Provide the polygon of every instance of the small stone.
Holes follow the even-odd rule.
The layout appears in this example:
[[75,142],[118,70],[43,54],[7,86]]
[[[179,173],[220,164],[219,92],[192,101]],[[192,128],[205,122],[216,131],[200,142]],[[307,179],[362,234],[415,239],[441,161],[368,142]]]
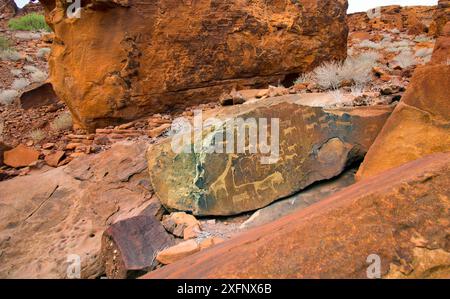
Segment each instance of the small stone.
[[184,234],[184,232],[185,226],[181,225],[176,225],[173,230],[172,233],[175,236],[181,238],[183,238]]
[[75,148],[75,152],[84,153],[89,154],[91,149],[92,148],[88,145],[87,145],[81,144],[83,145],[80,145]]
[[186,226],[186,227],[196,225],[200,225],[200,224],[196,218],[192,215],[188,214],[184,212],[175,212],[167,216],[171,218],[178,226],[178,224],[182,224]]
[[269,86],[268,92],[268,96],[271,97],[275,97],[289,94],[289,89],[287,89],[281,86],[278,87],[274,86]]
[[342,86],[340,87],[349,87],[353,85],[353,81],[349,80],[343,80],[340,85]]
[[0,141],[0,166],[4,165],[3,164],[3,160],[4,152],[12,149],[11,147],[7,145]]
[[373,72],[375,76],[380,77],[384,75],[387,75],[387,72],[382,68],[378,66],[376,66],[372,68],[372,72]]
[[45,110],[46,113],[52,113],[58,111],[59,107],[55,104],[52,104],[48,106]]
[[219,101],[220,105],[225,106],[229,106],[233,105],[233,98],[230,94],[226,93],[225,93],[220,96]]
[[405,90],[404,87],[399,86],[395,85],[392,85],[385,87],[381,89],[380,93],[382,94],[380,95],[390,95],[401,92]]
[[382,80],[384,82],[389,82],[393,79],[392,78],[390,75],[384,74],[382,76],[381,74],[380,80]]
[[27,167],[20,169],[18,175],[20,176],[24,176],[29,174],[31,170],[30,167]]
[[166,265],[173,263],[183,258],[191,255],[195,253],[200,251],[200,247],[198,243],[194,240],[188,240],[163,250],[157,254],[156,259],[159,262]]

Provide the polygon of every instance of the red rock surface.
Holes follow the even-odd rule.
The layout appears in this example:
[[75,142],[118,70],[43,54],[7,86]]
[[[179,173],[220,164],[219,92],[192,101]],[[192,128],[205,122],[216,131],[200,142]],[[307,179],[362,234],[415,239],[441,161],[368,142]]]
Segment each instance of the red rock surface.
[[447,240],[449,221],[450,154],[436,154],[383,173],[375,177],[349,187],[321,202],[269,224],[250,230],[231,240],[145,275],[145,278],[343,278],[367,278],[367,258],[372,254],[377,254],[381,260],[381,276],[386,277],[449,277],[450,254]]

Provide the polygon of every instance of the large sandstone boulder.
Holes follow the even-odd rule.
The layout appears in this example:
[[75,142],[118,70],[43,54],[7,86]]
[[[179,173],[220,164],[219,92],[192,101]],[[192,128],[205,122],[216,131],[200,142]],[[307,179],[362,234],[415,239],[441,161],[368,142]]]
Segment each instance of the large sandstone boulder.
[[[362,158],[369,148],[393,109],[387,106],[338,109],[326,109],[319,107],[304,106],[299,103],[313,102],[310,98],[316,98],[315,94],[306,94],[270,98],[245,105],[225,108],[213,115],[217,120],[227,120],[224,124],[213,126],[205,126],[200,134],[181,134],[149,147],[147,155],[151,180],[155,192],[165,207],[172,210],[189,211],[196,215],[232,215],[261,208],[280,198],[286,197],[318,181],[332,178],[341,173],[347,165]],[[260,121],[255,131],[245,133],[238,128],[239,119],[248,122],[265,119],[268,125],[266,129]],[[187,147],[191,153],[175,149],[184,136],[187,136]],[[221,147],[224,153],[210,153],[212,145]],[[238,151],[239,140],[247,146],[245,150]],[[227,135],[227,131],[232,132],[234,138],[222,138]],[[249,135],[257,142],[249,146]],[[271,148],[263,152],[265,143]],[[202,134],[202,139],[191,136]],[[267,135],[272,142],[267,142]],[[224,150],[230,146],[232,150]],[[268,135],[261,134],[261,130]]]
[[416,69],[412,79],[401,101],[395,109],[367,154],[357,174],[357,179],[362,179],[370,177],[389,169],[433,153],[450,151],[450,111],[448,87],[450,83],[450,65],[432,65]]
[[102,233],[110,225],[117,221],[137,215],[144,211],[149,215],[157,214],[161,206],[148,189],[148,183],[144,153],[147,145],[143,142],[116,143],[111,149],[100,154],[88,156],[75,160],[66,166],[27,176],[14,178],[0,183],[0,278],[65,278],[69,264],[68,259],[71,255],[79,256],[81,263],[81,278],[95,278],[105,272],[100,254]]
[[437,38],[430,63],[428,64],[447,64],[448,66],[450,59],[450,20],[444,27],[442,33],[442,35]]
[[450,202],[450,153],[429,156],[383,173],[371,179],[359,182],[320,202],[269,224],[247,231],[231,240],[162,268],[148,274],[145,278],[201,278],[205,279],[218,278],[361,278],[376,277],[377,264],[382,278],[448,278],[450,274],[450,251],[448,239],[448,230]]
[[63,0],[42,0],[46,13],[46,18],[56,35],[50,59],[51,81],[58,96],[68,104],[76,124],[89,128],[126,121],[150,113],[170,110],[209,101],[216,101],[224,91],[228,92],[234,87],[242,87],[294,80],[299,73],[310,70],[325,60],[342,59],[346,57],[348,29],[346,23],[347,0],[249,1],[244,0],[154,1],[91,1],[82,7],[81,18],[68,18],[65,11],[67,6]]

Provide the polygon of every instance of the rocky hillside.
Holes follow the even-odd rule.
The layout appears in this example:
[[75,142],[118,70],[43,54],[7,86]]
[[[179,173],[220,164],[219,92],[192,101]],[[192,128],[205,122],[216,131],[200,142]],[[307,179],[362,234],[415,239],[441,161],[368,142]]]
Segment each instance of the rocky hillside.
[[[367,258],[376,256],[381,262],[377,278],[438,278],[450,276],[450,250],[448,246],[450,138],[450,111],[448,93],[450,82],[450,2],[440,0],[438,7],[384,7],[370,12],[346,15],[347,0],[255,1],[185,1],[182,5],[167,1],[84,1],[80,18],[69,18],[60,0],[45,0],[20,10],[6,6],[0,12],[0,278],[218,278],[368,278]],[[71,262],[78,263],[80,271],[70,272]]]

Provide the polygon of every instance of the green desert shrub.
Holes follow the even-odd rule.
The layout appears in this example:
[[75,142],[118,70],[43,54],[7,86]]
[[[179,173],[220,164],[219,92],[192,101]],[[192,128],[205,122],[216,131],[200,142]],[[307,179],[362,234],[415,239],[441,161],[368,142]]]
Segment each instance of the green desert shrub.
[[9,28],[13,30],[34,31],[41,30],[50,31],[50,28],[45,21],[45,17],[43,15],[35,13],[31,13],[24,16],[16,18],[10,20],[8,24]]

